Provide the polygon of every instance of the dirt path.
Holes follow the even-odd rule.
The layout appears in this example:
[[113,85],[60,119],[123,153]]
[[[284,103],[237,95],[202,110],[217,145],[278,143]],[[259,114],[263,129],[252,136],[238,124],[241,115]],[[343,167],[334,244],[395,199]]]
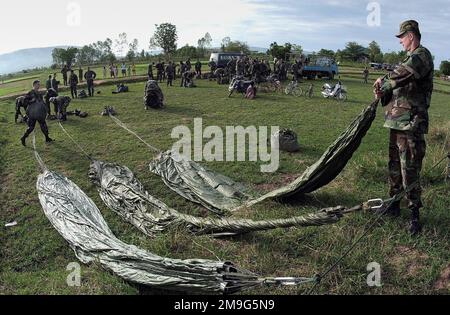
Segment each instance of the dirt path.
[[[111,80],[97,80],[93,83],[95,87],[102,86],[114,85],[122,83],[127,84],[132,83],[145,82],[149,79],[148,78],[147,76],[138,76],[134,77],[128,77]],[[10,94],[0,97],[0,101],[3,100],[14,99],[18,97],[22,96],[27,92],[23,92],[19,93],[16,93]],[[85,81],[77,86],[78,90],[85,89],[87,88],[87,85]],[[66,86],[64,86],[59,88],[59,92],[65,92],[70,91],[70,87]],[[47,89],[42,89],[39,91],[45,92],[46,90]]]

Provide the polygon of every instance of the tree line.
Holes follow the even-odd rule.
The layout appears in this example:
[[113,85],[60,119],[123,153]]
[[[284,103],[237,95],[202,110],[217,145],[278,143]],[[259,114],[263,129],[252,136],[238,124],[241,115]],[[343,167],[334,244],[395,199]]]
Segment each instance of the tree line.
[[[121,33],[114,41],[109,38],[79,48],[73,47],[54,49],[52,55],[54,63],[58,65],[66,64],[70,66],[75,63],[80,64],[109,63],[115,62],[120,58],[132,62],[139,60],[147,60],[151,58],[150,53],[144,50],[138,51],[139,43],[137,39],[129,41],[126,33]],[[204,58],[212,51],[212,37],[208,32],[197,41],[197,46],[186,45],[178,48],[178,34],[176,26],[170,23],[155,24],[155,31],[149,42],[149,49],[161,48],[164,59],[177,57],[194,58]],[[402,51],[383,53],[380,46],[375,40],[366,47],[356,42],[348,42],[344,49],[335,51],[326,49],[322,49],[312,55],[326,56],[341,62],[347,61],[365,63],[373,62],[378,63],[397,64],[406,58],[406,52]],[[303,51],[302,46],[289,43],[282,45],[273,42],[266,54],[274,58],[285,59],[288,54],[300,55]],[[247,43],[241,41],[233,40],[229,37],[224,37],[221,42],[220,50],[224,52],[241,52],[245,54],[251,54],[250,48]],[[450,61],[442,61],[441,66],[441,72],[446,75],[450,75]]]

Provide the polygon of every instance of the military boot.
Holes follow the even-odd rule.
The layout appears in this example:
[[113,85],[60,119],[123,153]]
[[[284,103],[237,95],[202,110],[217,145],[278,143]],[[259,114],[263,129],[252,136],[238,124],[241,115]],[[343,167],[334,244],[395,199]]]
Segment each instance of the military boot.
[[411,221],[409,227],[409,232],[414,236],[419,235],[422,230],[422,226],[420,222],[419,208],[412,208],[411,211]]
[[400,215],[400,210],[401,212],[400,205],[400,201],[394,201],[396,202],[392,202],[390,205],[386,210],[385,214],[394,217],[399,217]]
[[20,139],[23,146],[25,147],[26,145],[26,141],[25,143],[26,137],[24,136],[22,137],[20,138],[22,139]]

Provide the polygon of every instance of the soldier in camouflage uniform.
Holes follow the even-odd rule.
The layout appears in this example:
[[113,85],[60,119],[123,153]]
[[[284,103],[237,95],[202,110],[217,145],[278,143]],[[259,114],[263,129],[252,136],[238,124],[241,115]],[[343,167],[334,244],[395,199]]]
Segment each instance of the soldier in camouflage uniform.
[[[422,227],[419,221],[419,210],[423,205],[421,199],[420,174],[422,166],[422,162],[426,152],[426,146],[424,135],[428,133],[429,120],[428,115],[433,87],[434,66],[432,56],[428,49],[420,45],[421,36],[418,23],[412,20],[401,23],[400,32],[397,36],[408,54],[407,58],[386,78],[379,78],[374,85],[376,97],[381,99],[382,105],[386,108],[385,119],[385,127],[390,128],[389,161],[389,173],[390,195],[395,196],[405,191],[408,205],[412,215],[409,231],[414,235],[420,233]],[[400,202],[395,202],[388,208],[388,213],[395,216],[400,215]]]
[[55,111],[57,119],[60,121],[67,121],[67,108],[70,104],[71,102],[71,98],[67,96],[58,96],[56,97],[51,97],[49,101],[54,104]]
[[26,146],[26,139],[33,131],[37,122],[40,124],[41,130],[45,137],[47,143],[55,141],[49,137],[49,132],[48,127],[46,123],[46,119],[48,112],[42,96],[39,91],[40,87],[40,80],[33,81],[33,89],[25,96],[24,103],[27,105],[26,113],[28,117],[27,125],[28,123],[28,128],[22,138],[20,139],[23,146]]

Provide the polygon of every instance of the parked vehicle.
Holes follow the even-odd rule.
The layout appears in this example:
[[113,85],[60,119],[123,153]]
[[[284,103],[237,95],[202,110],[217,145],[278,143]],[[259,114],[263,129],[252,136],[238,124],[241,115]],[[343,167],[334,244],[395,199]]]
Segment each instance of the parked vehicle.
[[324,56],[316,56],[312,57],[307,57],[305,66],[303,70],[303,77],[306,77],[308,79],[315,79],[317,76],[319,79],[323,78],[327,78],[333,80],[336,75],[339,75],[339,69],[334,59]]
[[244,57],[245,55],[246,54],[238,53],[234,53],[228,52],[230,53],[212,53],[210,57],[210,61],[212,61],[214,60],[217,66],[217,68],[224,68],[227,66],[228,62],[234,58]]
[[299,97],[303,95],[303,91],[298,82],[296,81],[291,81],[285,89],[285,94],[287,95],[291,95]]
[[252,80],[248,81],[243,78],[245,77],[239,76],[235,76],[232,80],[229,86],[229,97],[231,97],[234,92],[242,93],[245,97],[251,99],[255,98],[256,94],[256,86],[254,81]]
[[370,62],[370,67],[375,70],[381,70],[383,69],[383,65],[380,63],[376,63],[372,62],[371,64]]
[[335,85],[331,85],[328,83],[324,84],[322,88],[322,92],[321,93],[324,98],[334,98],[338,100],[339,101],[343,101],[347,100],[347,90],[345,86],[344,87],[340,81]]

